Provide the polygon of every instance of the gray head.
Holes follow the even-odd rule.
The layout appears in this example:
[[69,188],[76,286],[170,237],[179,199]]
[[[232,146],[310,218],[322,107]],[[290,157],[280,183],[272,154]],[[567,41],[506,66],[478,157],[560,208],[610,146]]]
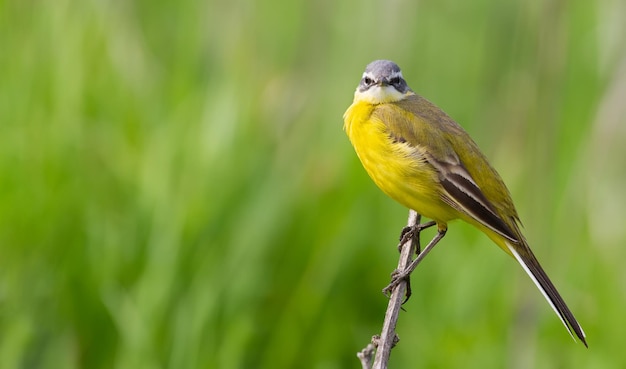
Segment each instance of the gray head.
[[398,65],[391,61],[387,60],[377,60],[370,63],[366,68],[358,87],[358,92],[364,92],[375,86],[381,87],[390,86],[402,94],[404,94],[410,90],[406,82]]

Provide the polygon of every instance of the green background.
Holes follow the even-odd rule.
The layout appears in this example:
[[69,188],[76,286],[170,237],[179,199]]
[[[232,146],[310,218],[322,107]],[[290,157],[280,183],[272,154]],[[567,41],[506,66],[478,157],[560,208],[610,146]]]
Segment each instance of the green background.
[[413,90],[441,106],[473,136],[510,187],[531,246],[588,334],[589,349],[573,341],[520,267],[485,237],[462,223],[452,223],[445,239],[413,274],[413,297],[399,318],[400,343],[392,352],[392,368],[626,368],[624,312],[626,308],[626,220],[626,4],[623,0],[573,1],[272,1],[4,1],[0,1],[0,368],[360,368],[355,355],[381,327],[387,299],[380,292],[397,262],[396,242],[409,212],[383,195],[365,174],[342,128],[342,117],[367,62],[381,58],[396,60]]

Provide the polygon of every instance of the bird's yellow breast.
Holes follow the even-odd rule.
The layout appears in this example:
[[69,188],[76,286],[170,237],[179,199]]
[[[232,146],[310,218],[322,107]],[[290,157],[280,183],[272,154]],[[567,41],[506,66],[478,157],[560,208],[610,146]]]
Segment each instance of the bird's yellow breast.
[[348,109],[344,115],[344,128],[362,164],[372,179],[380,189],[393,199],[427,217],[443,223],[458,217],[458,213],[442,203],[439,187],[434,185],[438,182],[437,174],[434,168],[426,162],[422,148],[418,145],[411,145],[402,141],[401,137],[394,136],[393,130],[375,114],[377,109],[385,109],[384,116],[388,119],[413,120],[417,118],[394,103],[372,104],[366,101],[355,101]]

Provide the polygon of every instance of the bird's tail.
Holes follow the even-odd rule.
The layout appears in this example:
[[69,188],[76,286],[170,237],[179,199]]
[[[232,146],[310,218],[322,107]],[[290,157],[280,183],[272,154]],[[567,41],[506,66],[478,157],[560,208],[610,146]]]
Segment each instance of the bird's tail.
[[524,240],[522,240],[523,245],[513,244],[506,240],[505,243],[511,253],[524,269],[536,285],[558,316],[574,340],[574,334],[581,340],[587,348],[586,336],[583,330],[551,281],[528,246],[526,245]]

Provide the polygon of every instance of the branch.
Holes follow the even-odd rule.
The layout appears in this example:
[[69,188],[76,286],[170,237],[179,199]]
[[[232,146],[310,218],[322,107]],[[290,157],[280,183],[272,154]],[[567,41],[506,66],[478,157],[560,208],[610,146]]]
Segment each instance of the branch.
[[[390,297],[385,317],[381,335],[372,337],[372,342],[362,351],[357,354],[361,362],[363,369],[386,369],[389,361],[391,350],[399,340],[395,332],[395,329],[401,307],[404,300],[407,282],[403,280],[393,290]],[[416,247],[417,233],[412,237],[403,237],[401,241],[401,252],[397,270],[404,271],[411,262]],[[419,224],[421,216],[414,211],[410,209],[407,227],[413,228]],[[373,352],[372,344],[376,347],[376,353],[372,367],[371,356]]]

